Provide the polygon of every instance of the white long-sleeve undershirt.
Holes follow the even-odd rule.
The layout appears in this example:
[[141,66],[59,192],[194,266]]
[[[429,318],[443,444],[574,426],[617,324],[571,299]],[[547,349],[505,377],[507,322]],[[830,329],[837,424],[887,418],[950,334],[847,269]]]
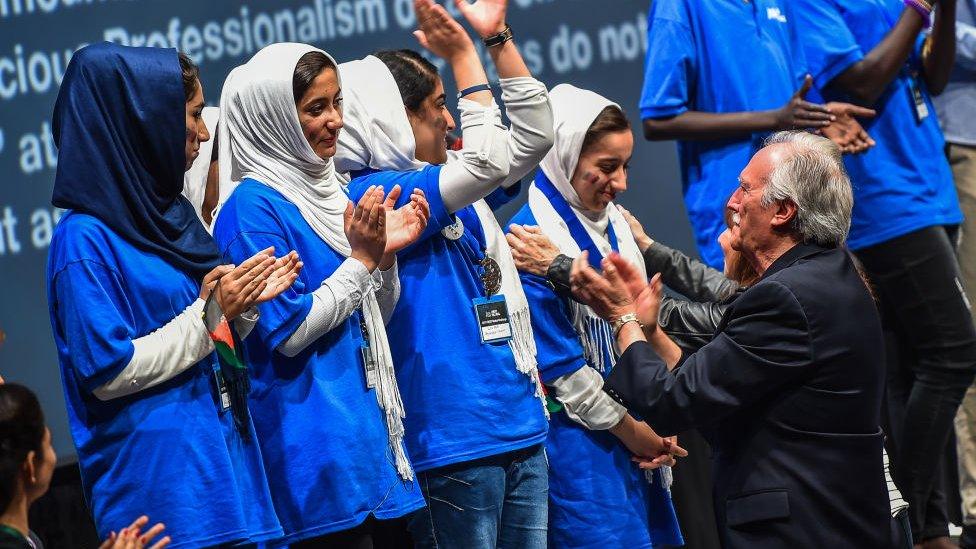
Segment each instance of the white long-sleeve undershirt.
[[462,98],[458,104],[461,115],[462,137],[464,148],[458,152],[451,152],[440,173],[439,188],[443,202],[448,211],[455,212],[485,197],[499,186],[509,187],[535,168],[551,147],[554,139],[552,110],[545,85],[531,77],[501,79],[502,99],[512,128],[508,129],[501,124],[500,111],[496,105],[484,106]]
[[[123,397],[148,389],[173,378],[185,371],[214,351],[214,346],[202,318],[202,313],[205,303],[204,299],[198,299],[165,325],[147,335],[132,340],[133,354],[126,366],[114,379],[96,388],[92,393],[102,401]],[[234,328],[241,339],[246,338],[256,324],[258,316],[256,309],[250,309],[233,322]]]
[[627,413],[626,409],[603,391],[604,380],[600,373],[588,366],[584,366],[574,372],[561,376],[548,383],[554,390],[556,399],[563,404],[568,416],[573,420],[591,430],[607,430],[617,425]]
[[347,258],[334,273],[325,280],[320,287],[312,292],[312,305],[306,317],[291,336],[276,348],[285,356],[295,356],[315,341],[349,318],[361,306],[368,289],[374,289],[385,321],[390,317],[400,293],[397,264],[384,272],[377,268],[371,274],[362,262],[353,258]]

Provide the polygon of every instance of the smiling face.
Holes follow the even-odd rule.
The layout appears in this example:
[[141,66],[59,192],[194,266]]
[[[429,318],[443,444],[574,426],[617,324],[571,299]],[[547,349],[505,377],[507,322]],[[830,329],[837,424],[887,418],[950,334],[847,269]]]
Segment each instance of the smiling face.
[[189,170],[193,162],[198,156],[201,142],[207,142],[210,138],[210,133],[202,117],[202,112],[205,105],[202,86],[198,79],[195,93],[185,104],[186,131],[185,156],[185,166],[184,170]]
[[342,97],[337,74],[334,68],[326,67],[312,81],[308,88],[296,104],[300,125],[306,139],[316,155],[324,160],[333,157],[336,152],[337,143],[339,132],[343,125],[342,116]]
[[759,249],[771,233],[771,222],[777,208],[772,204],[764,208],[761,202],[765,183],[773,169],[778,153],[775,147],[768,147],[759,151],[750,161],[739,177],[739,186],[728,201],[727,206],[731,211],[732,225],[730,231],[729,245],[736,250],[745,252]]
[[415,155],[416,159],[431,164],[443,164],[447,159],[447,134],[455,129],[456,125],[452,115],[446,107],[446,98],[442,81],[437,76],[433,91],[420,104],[417,110],[406,109],[408,119],[412,128],[416,144]]
[[589,211],[602,212],[611,201],[615,200],[618,194],[627,190],[629,162],[633,151],[634,141],[633,134],[629,130],[605,134],[587,146],[581,154],[575,171],[571,180],[572,185],[584,207]]

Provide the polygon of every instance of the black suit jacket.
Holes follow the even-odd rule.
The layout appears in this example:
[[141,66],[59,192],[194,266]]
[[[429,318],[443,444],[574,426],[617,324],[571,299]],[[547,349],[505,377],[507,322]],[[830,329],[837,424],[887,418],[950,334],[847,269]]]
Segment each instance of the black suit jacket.
[[642,417],[660,433],[668,436],[696,426],[710,442],[714,452],[714,492],[716,516],[725,548],[889,547],[890,516],[882,463],[882,437],[879,420],[884,377],[881,328],[876,308],[846,251],[829,249],[799,244],[773,263],[760,281],[733,300],[712,341],[684,361],[672,374],[647,343],[633,343],[620,358],[605,384],[606,392]]

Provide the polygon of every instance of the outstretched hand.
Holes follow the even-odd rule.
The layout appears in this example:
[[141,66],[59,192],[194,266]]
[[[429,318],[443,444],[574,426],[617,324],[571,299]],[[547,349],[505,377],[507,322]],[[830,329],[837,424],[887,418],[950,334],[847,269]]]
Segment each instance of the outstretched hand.
[[474,52],[474,45],[464,28],[448,14],[444,7],[430,0],[414,0],[414,7],[419,28],[412,33],[423,47],[435,55],[450,62],[461,56]]
[[454,0],[456,6],[475,31],[483,38],[485,38],[504,32],[508,0],[475,0],[473,4],[466,0]]

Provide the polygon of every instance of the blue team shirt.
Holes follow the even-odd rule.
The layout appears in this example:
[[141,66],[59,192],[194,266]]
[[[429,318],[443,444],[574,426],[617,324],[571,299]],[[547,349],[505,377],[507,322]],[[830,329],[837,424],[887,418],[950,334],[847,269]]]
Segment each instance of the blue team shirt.
[[279,255],[295,249],[305,265],[294,285],[277,298],[258,306],[261,317],[244,347],[252,372],[251,410],[262,450],[274,505],[289,542],[355,527],[371,513],[380,519],[398,518],[424,505],[417,483],[403,481],[397,474],[383,415],[378,407],[374,389],[368,389],[360,353],[361,331],[358,311],[292,358],[273,350],[290,337],[305,318],[313,302],[311,293],[347,259],[330,248],[305,221],[297,207],[275,190],[255,180],[246,178],[236,189],[217,216],[214,235],[226,260],[238,263],[272,245]]
[[[718,113],[725,113],[773,109],[783,106],[800,87],[806,71],[789,1],[781,0],[653,0],[648,17],[648,44],[640,109],[642,119],[674,117],[688,110]],[[724,257],[716,240],[725,228],[724,211],[727,201],[738,185],[737,179],[768,133],[759,133],[739,138],[705,141],[678,141],[678,149],[686,207],[701,256],[711,266],[721,269]]]
[[93,390],[116,377],[132,359],[133,340],[159,329],[199,298],[199,283],[159,257],[134,247],[93,216],[69,211],[55,229],[50,249],[47,278],[51,321],[59,357],[71,431],[78,454],[85,492],[101,538],[130,524],[136,517],[147,513],[153,522],[163,522],[173,542],[169,547],[200,547],[243,541],[256,541],[281,537],[281,529],[272,506],[258,445],[253,438],[245,443],[237,431],[230,410],[222,412],[214,393],[213,374],[217,361],[214,352],[173,379],[124,398],[101,401],[92,394]]
[[[920,35],[909,59],[899,74],[873,106],[879,114],[875,119],[860,122],[877,143],[872,149],[860,155],[845,155],[845,163],[853,185],[855,201],[848,246],[853,249],[868,247],[928,226],[959,223],[962,219],[950,169],[944,154],[944,141],[932,103],[921,75],[916,78],[930,116],[917,121],[910,86],[914,76],[921,71],[921,49],[924,38]],[[849,97],[829,87],[831,81],[877,46],[891,30],[905,7],[900,0],[797,0],[794,13],[803,32],[803,48],[816,84],[829,100],[852,101]]]
[[[439,189],[440,166],[429,166],[421,170],[405,172],[384,171],[359,174],[349,184],[350,193],[356,201],[370,185],[381,185],[388,190],[398,183],[404,189],[401,204],[408,200],[412,188],[424,190],[431,209],[431,219],[423,237],[398,255],[401,295],[388,327],[399,386],[406,411],[405,427],[407,448],[416,469],[420,471],[499,454],[540,443],[545,439],[547,424],[532,379],[518,371],[508,343],[482,343],[472,301],[485,295],[479,263],[484,253],[475,234],[482,227],[472,205],[454,213],[466,227],[460,240],[449,240],[439,233],[455,220],[445,207]],[[487,198],[494,209],[518,194],[517,185],[508,190],[498,190]]]
[[[609,431],[590,430],[569,418],[563,410],[551,414],[546,446],[549,468],[549,543],[551,547],[609,547],[648,548],[654,546],[681,546],[683,542],[670,496],[660,483],[660,475],[656,472],[653,486],[647,482],[645,475],[631,460],[631,452]],[[571,321],[571,313],[565,298],[559,297],[545,279],[531,274],[519,273],[530,306],[540,374],[545,383],[587,366],[581,341]],[[513,224],[538,225],[529,205],[525,205],[511,220]],[[608,355],[603,363],[612,364]]]

